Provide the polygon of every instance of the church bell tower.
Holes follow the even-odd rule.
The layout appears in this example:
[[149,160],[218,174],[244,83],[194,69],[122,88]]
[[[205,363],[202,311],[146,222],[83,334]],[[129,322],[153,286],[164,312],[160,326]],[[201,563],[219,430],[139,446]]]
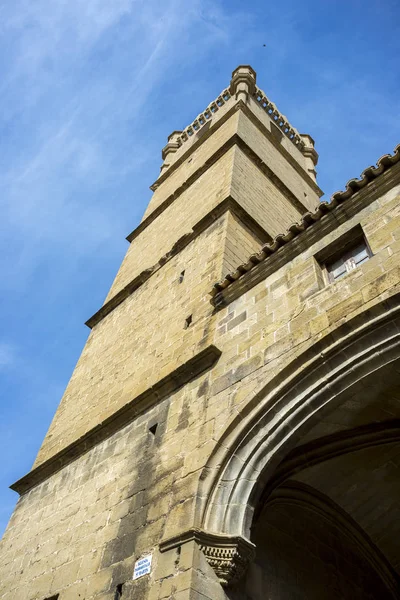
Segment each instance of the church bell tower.
[[[153,195],[141,222],[128,236],[129,248],[103,305],[86,323],[91,332],[31,471],[11,486],[21,496],[2,542],[0,574],[0,600],[195,600],[312,598],[288,592],[286,576],[278,577],[278,550],[270,556],[257,537],[257,523],[263,523],[264,507],[286,479],[282,461],[289,455],[292,466],[302,454],[294,449],[315,424],[304,415],[319,402],[304,391],[322,373],[327,379],[338,365],[310,367],[341,344],[341,337],[358,328],[355,311],[368,302],[368,319],[379,318],[379,310],[370,308],[385,293],[386,310],[394,310],[394,300],[389,301],[393,282],[361,297],[362,284],[368,285],[372,261],[382,252],[373,280],[381,276],[390,257],[380,237],[374,237],[374,225],[387,222],[382,196],[399,183],[397,155],[386,159],[369,195],[372,179],[327,203],[320,204],[321,191],[316,182],[317,153],[311,135],[300,134],[257,85],[255,71],[244,64],[234,70],[229,86],[185,129],[172,132],[162,151],[161,173],[151,187]],[[332,284],[332,260],[341,261],[340,249],[345,247],[344,271],[356,241],[362,249],[366,233],[371,231],[362,264],[345,278]],[[374,568],[385,576],[369,575],[368,586],[386,600],[397,584],[393,569],[375,557]],[[296,512],[305,496],[305,480],[294,484],[295,468],[285,489],[285,499],[297,497]],[[370,554],[366,550],[354,567],[357,576],[366,572]],[[310,454],[323,431],[317,430],[307,438]],[[334,538],[341,553],[344,535]],[[280,514],[279,528],[290,522]],[[354,317],[345,332],[343,322]]]

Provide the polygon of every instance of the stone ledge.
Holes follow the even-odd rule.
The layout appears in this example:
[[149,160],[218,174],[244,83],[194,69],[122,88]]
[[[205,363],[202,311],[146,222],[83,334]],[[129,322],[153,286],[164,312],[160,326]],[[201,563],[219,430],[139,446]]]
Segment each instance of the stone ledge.
[[169,252],[160,259],[157,264],[144,270],[121,290],[100,308],[92,317],[87,320],[85,324],[91,329],[110,313],[172,258],[186,247],[195,238],[209,227],[212,223],[226,212],[230,211],[238,217],[259,239],[261,243],[271,242],[272,238],[238,202],[233,197],[229,196],[208,213],[193,226],[192,231],[186,234],[177,240]]
[[239,581],[244,574],[249,564],[255,558],[255,545],[248,540],[240,536],[233,536],[221,533],[210,533],[198,528],[192,528],[187,531],[168,539],[161,541],[159,548],[160,552],[165,552],[172,549],[192,541],[195,541],[203,552],[208,563],[214,570],[222,586],[229,586]]
[[[202,144],[237,110],[241,110],[249,119],[270,141],[285,159],[316,193],[320,197],[324,193],[312,179],[300,166],[287,150],[281,146],[273,135],[244,103],[241,101],[236,103],[217,124],[212,127],[175,162],[171,165],[166,173],[161,175],[157,181],[149,188],[154,191],[162,184],[165,179],[182,164],[195,149]],[[127,241],[131,242],[145,229],[189,187],[233,146],[241,144],[242,150],[248,154],[256,165],[262,170],[263,161],[244,141],[236,132],[212,155],[179,187],[156,208],[126,237]],[[282,193],[288,193],[288,199],[292,201],[294,197],[292,193],[288,191],[284,183],[274,174],[274,185],[281,186]],[[272,171],[265,165],[266,170],[265,174],[269,175]],[[304,212],[307,209],[303,207]]]
[[[247,264],[238,266],[237,271],[233,274],[228,274],[222,283],[217,284],[210,292],[212,304],[218,309],[222,308],[227,305],[266,278],[314,244],[322,239],[365,208],[381,197],[400,182],[400,162],[381,175],[378,180],[372,182],[357,192],[348,200],[332,208],[320,204],[324,214],[290,240],[280,244],[278,248],[261,260],[256,255],[253,261],[251,256]],[[274,238],[281,242],[284,235]],[[217,291],[220,286],[224,288]]]
[[20,494],[24,494],[32,488],[45,480],[99,443],[112,435],[125,426],[141,413],[167,396],[173,393],[206,370],[212,367],[221,355],[221,351],[214,345],[210,345],[144,392],[140,394],[105,420],[68,446],[35,468],[9,487]]
[[[205,134],[189,147],[187,151],[180,156],[165,172],[161,174],[158,178],[149,188],[154,191],[187,159],[189,155],[208,139],[214,132],[226,122],[235,111],[242,110],[250,120],[257,125],[264,134],[274,145],[285,158],[295,169],[301,176],[314,190],[320,197],[323,193],[311,176],[304,171],[293,157],[277,140],[272,132],[268,130],[252,110],[248,107],[244,101],[239,100],[227,111],[225,115],[221,118],[207,130]],[[275,120],[269,115],[271,121],[276,127]],[[255,97],[254,98],[257,105],[258,103]],[[152,212],[149,217],[153,214]]]

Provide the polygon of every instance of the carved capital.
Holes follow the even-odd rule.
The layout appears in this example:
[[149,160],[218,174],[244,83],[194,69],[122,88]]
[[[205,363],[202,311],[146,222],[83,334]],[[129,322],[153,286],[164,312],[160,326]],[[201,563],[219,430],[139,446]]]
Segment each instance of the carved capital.
[[238,581],[244,574],[249,564],[255,558],[255,545],[241,536],[232,536],[225,534],[208,533],[200,529],[194,528],[177,536],[164,541],[160,545],[160,551],[163,552],[172,548],[177,547],[190,541],[195,541],[203,552],[208,563],[214,570],[222,586],[229,586]]
[[254,559],[255,553],[255,545],[239,536],[230,536],[210,534],[203,533],[199,542],[207,561],[215,572],[222,586],[228,586],[238,581],[245,573],[250,562]]
[[256,84],[256,73],[249,65],[241,65],[235,69],[232,74],[232,78],[230,84],[230,94],[235,97],[236,100],[242,100],[246,103],[249,96],[254,95]]

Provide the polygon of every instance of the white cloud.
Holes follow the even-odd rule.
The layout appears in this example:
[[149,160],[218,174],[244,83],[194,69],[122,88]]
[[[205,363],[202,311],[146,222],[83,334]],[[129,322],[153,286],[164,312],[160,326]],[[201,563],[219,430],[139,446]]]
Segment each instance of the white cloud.
[[[5,246],[0,255],[1,268],[6,275],[2,286],[13,286],[16,278],[26,280],[44,258],[61,252],[64,247],[69,265],[80,256],[95,252],[103,242],[120,237],[123,215],[106,194],[105,189],[140,174],[145,162],[159,155],[161,144],[155,145],[154,133],[146,139],[141,135],[140,152],[135,147],[135,130],[143,127],[141,112],[152,99],[153,90],[161,87],[174,72],[170,69],[198,57],[200,51],[208,53],[222,43],[227,44],[236,27],[234,16],[228,18],[217,4],[195,0],[189,4],[184,0],[101,0],[39,1],[19,0],[3,8],[1,29],[3,33],[3,49],[8,58],[0,66],[3,70],[0,99],[6,110],[0,118],[0,125],[7,132],[0,147],[4,157],[0,174],[4,220],[0,228],[7,232],[0,242]],[[203,38],[198,36],[198,25],[203,28]],[[157,110],[162,125],[162,106]],[[124,234],[133,226],[124,224]],[[156,171],[145,184],[151,184]],[[75,242],[71,251],[71,236]]]

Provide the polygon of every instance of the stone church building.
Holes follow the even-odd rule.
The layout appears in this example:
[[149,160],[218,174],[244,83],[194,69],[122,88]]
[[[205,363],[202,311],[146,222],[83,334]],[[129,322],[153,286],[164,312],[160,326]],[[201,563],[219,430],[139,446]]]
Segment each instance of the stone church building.
[[154,193],[140,225],[128,236],[129,248],[103,306],[86,323],[92,330],[31,471],[11,487],[21,495],[2,542],[0,558],[0,600],[395,600],[400,593],[400,145],[323,203],[316,179],[317,154],[312,137],[298,133],[259,87],[252,67],[240,66],[233,73],[230,85],[183,131],[174,131],[163,150],[161,174],[151,188]]

